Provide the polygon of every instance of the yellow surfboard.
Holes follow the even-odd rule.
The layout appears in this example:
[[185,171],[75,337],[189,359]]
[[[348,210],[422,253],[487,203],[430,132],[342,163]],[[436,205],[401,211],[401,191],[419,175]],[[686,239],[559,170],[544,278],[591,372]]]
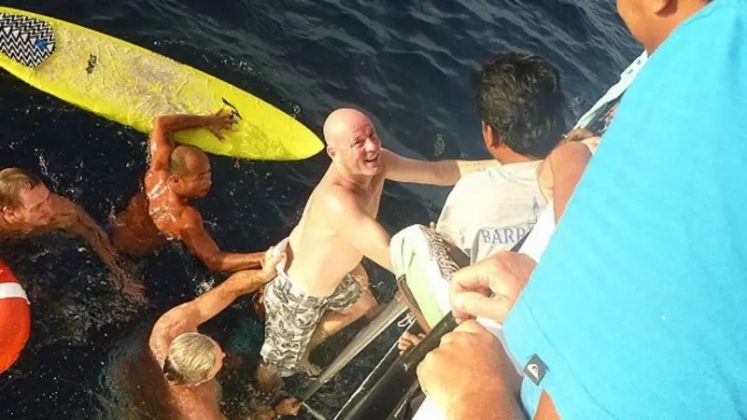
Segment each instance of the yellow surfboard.
[[72,104],[145,133],[150,132],[154,116],[169,114],[209,114],[225,108],[234,113],[238,121],[235,129],[225,135],[225,141],[221,142],[205,129],[184,131],[176,135],[176,141],[196,146],[209,153],[244,158],[271,160],[295,160],[309,157],[322,150],[323,144],[313,132],[292,117],[251,94],[203,72],[122,40],[67,22],[12,8],[0,7],[0,66],[29,84]]

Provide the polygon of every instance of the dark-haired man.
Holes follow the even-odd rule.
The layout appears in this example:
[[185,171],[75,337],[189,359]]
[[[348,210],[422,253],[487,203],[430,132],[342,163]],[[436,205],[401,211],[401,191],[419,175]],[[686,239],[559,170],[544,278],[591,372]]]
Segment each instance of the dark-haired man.
[[[468,254],[473,263],[510,249],[531,230],[550,200],[555,216],[560,216],[591,155],[589,149],[583,144],[575,142],[558,145],[564,129],[563,113],[564,99],[558,72],[547,60],[539,56],[514,52],[499,53],[487,61],[474,76],[478,110],[482,121],[483,140],[487,149],[500,165],[467,174],[458,181],[447,199],[435,230]],[[418,337],[406,332],[399,344],[402,350],[420,341]],[[431,283],[434,292],[449,288],[447,283]]]
[[187,129],[202,128],[210,130],[218,139],[222,139],[221,130],[230,129],[234,123],[232,115],[226,112],[219,112],[213,115],[202,116],[192,115],[169,115],[156,118],[149,142],[151,163],[144,180],[144,193],[138,194],[132,198],[127,209],[116,217],[112,224],[113,230],[112,240],[117,248],[132,255],[144,255],[162,246],[169,240],[179,240],[212,271],[231,272],[260,267],[263,256],[263,252],[249,253],[234,253],[222,251],[204,228],[201,214],[188,202],[193,199],[205,197],[209,191],[212,183],[210,162],[206,154],[193,146],[183,145],[174,146],[171,136],[173,132]]
[[124,292],[142,300],[142,285],[131,277],[122,266],[116,253],[113,249],[108,237],[98,224],[90,217],[82,207],[63,197],[50,191],[36,175],[26,170],[18,168],[7,168],[0,171],[0,239],[11,239],[43,234],[58,230],[62,230],[83,238],[109,268],[118,287],[122,288]]
[[[506,51],[489,59],[474,76],[478,109],[482,122],[482,137],[487,150],[500,165],[473,172],[459,179],[446,201],[436,227],[438,232],[470,255],[472,261],[477,261],[502,250],[508,250],[531,229],[550,197],[546,197],[538,179],[541,163],[559,142],[564,129],[563,112],[564,99],[557,70],[541,56]],[[563,178],[572,166],[565,160],[570,154],[564,154],[552,169],[556,178]]]

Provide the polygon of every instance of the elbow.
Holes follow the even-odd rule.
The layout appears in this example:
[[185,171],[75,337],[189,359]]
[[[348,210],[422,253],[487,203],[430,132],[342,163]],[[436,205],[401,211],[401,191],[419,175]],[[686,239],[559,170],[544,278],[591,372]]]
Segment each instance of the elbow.
[[456,185],[460,178],[460,176],[456,176],[445,181],[441,186],[445,186],[452,187]]
[[449,165],[442,168],[438,177],[439,182],[435,185],[444,186],[454,186],[458,182],[462,175],[460,169],[455,165]]
[[154,129],[158,127],[163,127],[167,125],[167,117],[165,116],[158,116],[152,119],[152,126]]
[[152,124],[153,130],[159,129],[162,131],[169,131],[174,122],[173,116],[167,115],[162,115],[154,118]]

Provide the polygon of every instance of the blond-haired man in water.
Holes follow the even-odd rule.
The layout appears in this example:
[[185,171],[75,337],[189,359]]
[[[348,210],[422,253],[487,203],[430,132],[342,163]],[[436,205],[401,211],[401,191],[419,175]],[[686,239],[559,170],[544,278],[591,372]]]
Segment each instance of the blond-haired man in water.
[[206,197],[212,184],[210,163],[206,154],[195,147],[184,145],[175,146],[172,137],[173,132],[189,129],[202,128],[210,130],[218,139],[222,139],[221,131],[232,128],[234,121],[232,114],[221,111],[213,115],[202,116],[194,115],[170,115],[157,117],[149,140],[150,164],[144,180],[144,193],[140,193],[132,198],[127,209],[116,216],[112,223],[113,231],[112,239],[117,249],[132,255],[145,255],[166,244],[169,239],[182,241],[190,251],[212,271],[232,272],[259,267],[264,253],[235,253],[222,251],[205,229],[200,213],[190,205],[189,200]]
[[142,285],[130,276],[123,267],[107,236],[98,224],[88,215],[84,209],[66,198],[49,191],[45,184],[34,174],[26,170],[18,168],[7,168],[0,171],[0,239],[12,239],[44,234],[57,230],[61,230],[83,238],[110,270],[114,281],[125,293],[138,299],[143,299]]
[[[268,261],[263,270],[247,270],[235,273],[218,286],[195,299],[171,309],[159,318],[152,329],[148,344],[152,357],[162,369],[166,382],[168,405],[171,413],[158,413],[169,418],[208,420],[225,418],[220,410],[221,388],[215,377],[222,367],[225,355],[218,343],[208,336],[198,333],[198,327],[221,312],[240,296],[253,292],[268,280],[275,276],[276,261]],[[272,414],[291,415],[297,414],[299,405],[294,399],[287,399],[280,403]]]
[[279,376],[289,376],[300,371],[315,373],[318,369],[308,363],[308,352],[325,338],[334,334],[375,307],[377,303],[369,290],[355,279],[361,276],[360,264],[364,255],[391,272],[389,253],[390,235],[376,220],[385,179],[433,185],[454,185],[463,173],[497,164],[492,160],[471,162],[455,161],[426,162],[405,158],[382,148],[371,119],[358,110],[346,108],[331,112],[324,125],[324,134],[331,165],[310,196],[300,221],[288,237],[273,250],[284,258],[278,268],[278,276],[265,288],[266,319],[265,341],[262,350],[263,363],[257,373],[259,381],[266,387],[277,386]]

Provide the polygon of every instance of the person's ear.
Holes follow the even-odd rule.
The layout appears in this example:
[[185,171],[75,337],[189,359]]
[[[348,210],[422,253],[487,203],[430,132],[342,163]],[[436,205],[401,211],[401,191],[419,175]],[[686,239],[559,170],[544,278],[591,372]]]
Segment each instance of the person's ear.
[[490,148],[492,144],[492,129],[488,124],[483,121],[481,121],[481,132],[484,143],[486,147],[486,148]]
[[482,134],[485,146],[489,149],[493,149],[498,147],[502,144],[501,140],[497,137],[495,132],[491,126],[487,122],[482,121]]
[[670,7],[674,6],[677,0],[648,0],[643,2],[644,7],[646,7],[649,14],[659,15],[667,11]]
[[178,186],[181,182],[181,177],[180,177],[176,175],[169,175],[167,179],[167,183],[172,186]]
[[15,213],[13,210],[6,206],[3,206],[0,212],[1,212],[3,216],[7,219],[13,219],[15,215]]
[[330,146],[327,146],[326,151],[328,155],[333,160],[336,154],[336,153],[335,149]]

